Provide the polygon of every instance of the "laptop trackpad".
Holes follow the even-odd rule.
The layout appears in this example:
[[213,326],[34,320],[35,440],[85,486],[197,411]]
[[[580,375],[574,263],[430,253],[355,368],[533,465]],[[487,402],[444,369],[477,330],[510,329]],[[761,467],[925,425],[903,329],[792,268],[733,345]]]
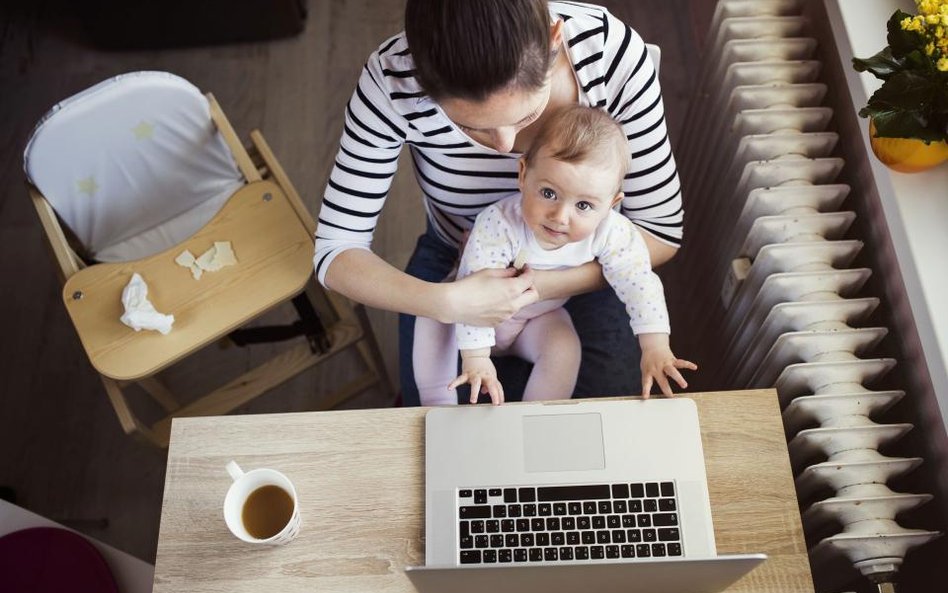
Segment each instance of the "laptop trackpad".
[[604,468],[604,458],[601,417],[597,412],[586,414],[566,414],[528,415],[523,417],[524,454],[525,470],[529,472],[551,472],[577,470],[595,470]]

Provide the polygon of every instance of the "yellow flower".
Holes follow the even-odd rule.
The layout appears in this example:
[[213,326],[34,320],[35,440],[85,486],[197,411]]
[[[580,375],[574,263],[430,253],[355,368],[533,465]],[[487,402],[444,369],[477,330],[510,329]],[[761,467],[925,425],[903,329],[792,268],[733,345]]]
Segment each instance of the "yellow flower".
[[929,42],[925,47],[925,51],[926,55],[930,56],[934,53],[935,47],[934,43],[933,42]]
[[948,57],[943,57],[938,60],[937,65],[938,70],[944,72],[948,72]]

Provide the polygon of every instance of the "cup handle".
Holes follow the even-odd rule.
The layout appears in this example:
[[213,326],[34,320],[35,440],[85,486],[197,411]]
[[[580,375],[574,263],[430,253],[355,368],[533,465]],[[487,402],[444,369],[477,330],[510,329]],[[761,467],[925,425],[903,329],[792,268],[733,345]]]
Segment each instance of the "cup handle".
[[237,480],[245,474],[238,464],[234,461],[230,461],[226,466],[227,471],[233,480]]

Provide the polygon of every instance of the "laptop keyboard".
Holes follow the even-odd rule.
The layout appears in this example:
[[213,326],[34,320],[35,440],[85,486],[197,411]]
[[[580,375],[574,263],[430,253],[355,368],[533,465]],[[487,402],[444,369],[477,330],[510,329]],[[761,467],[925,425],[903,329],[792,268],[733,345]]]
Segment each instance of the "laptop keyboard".
[[458,490],[459,560],[461,564],[585,561],[682,556],[677,499],[673,482],[659,482],[548,486],[463,488]]

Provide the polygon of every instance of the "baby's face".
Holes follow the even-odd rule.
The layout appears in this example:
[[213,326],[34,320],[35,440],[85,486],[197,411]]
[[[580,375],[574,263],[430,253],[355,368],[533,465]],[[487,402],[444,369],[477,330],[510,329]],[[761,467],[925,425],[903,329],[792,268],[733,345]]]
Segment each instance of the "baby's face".
[[591,235],[622,196],[615,191],[619,183],[618,166],[613,162],[604,163],[584,162],[570,163],[559,161],[549,156],[546,148],[541,148],[529,165],[521,159],[519,183],[522,194],[522,209],[525,222],[543,249],[555,249],[569,243],[581,241]]

